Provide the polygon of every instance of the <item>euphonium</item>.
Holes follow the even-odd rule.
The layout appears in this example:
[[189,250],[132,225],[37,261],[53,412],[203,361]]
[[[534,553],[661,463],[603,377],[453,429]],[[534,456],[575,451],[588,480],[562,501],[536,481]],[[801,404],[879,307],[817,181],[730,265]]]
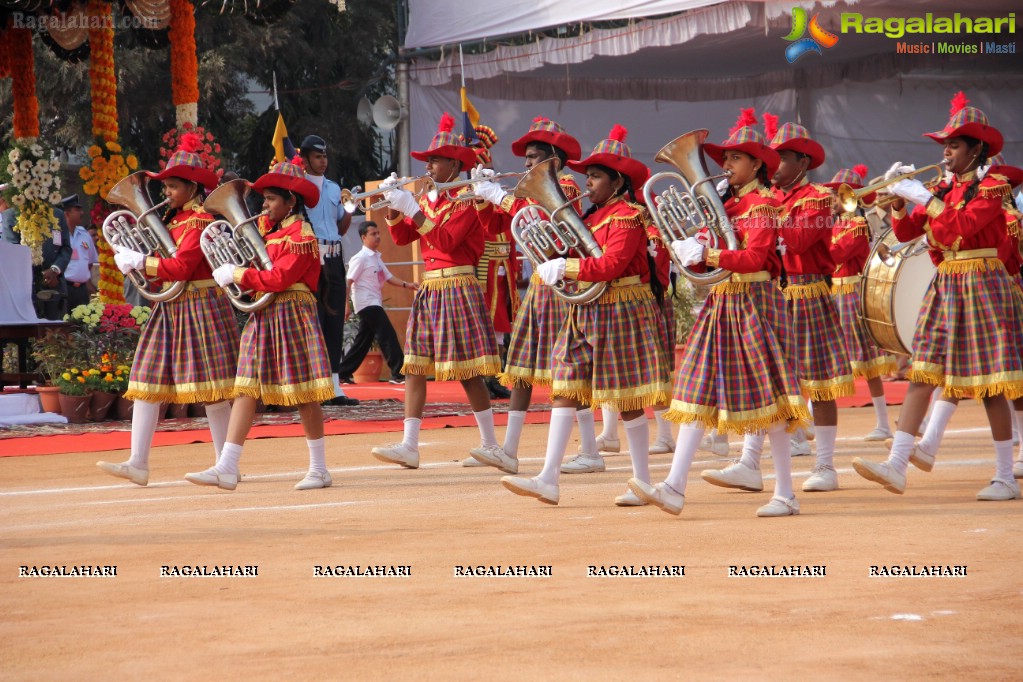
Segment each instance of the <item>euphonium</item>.
[[[117,210],[108,215],[102,226],[104,236],[111,245],[118,245],[148,256],[157,254],[165,258],[172,258],[177,251],[174,239],[156,212],[168,203],[168,199],[154,206],[148,191],[149,176],[142,170],[120,180],[110,190],[106,199],[111,204],[123,206],[128,210]],[[174,300],[184,291],[188,282],[176,281],[161,290],[156,290],[154,282],[139,271],[130,271],[127,276],[146,299],[158,302]]]
[[[200,237],[200,246],[212,270],[227,263],[239,267],[253,267],[265,270],[270,269],[272,264],[266,249],[263,238],[255,224],[266,212],[251,217],[245,198],[252,191],[244,179],[236,179],[225,183],[210,193],[204,203],[204,210],[212,214],[221,215],[224,219],[215,221],[206,227]],[[240,286],[232,283],[224,288],[234,307],[244,312],[251,312],[261,309],[270,303],[273,297],[272,292],[262,292],[250,302],[244,298],[254,292],[242,290]]]
[[[728,270],[717,269],[704,273],[696,273],[680,262],[671,248],[671,242],[688,238],[704,228],[708,228],[714,240],[712,246],[723,241],[728,250],[739,248],[734,231],[713,181],[731,176],[730,172],[712,176],[708,172],[702,146],[709,133],[707,129],[698,129],[685,134],[666,144],[655,157],[655,161],[669,163],[678,169],[678,173],[668,171],[655,174],[644,184],[643,191],[647,206],[674,263],[685,276],[696,284],[709,285],[725,280],[731,274]],[[654,191],[654,185],[665,178],[678,181],[658,196]]]
[[[512,235],[530,260],[535,268],[544,262],[566,256],[573,250],[580,251],[585,256],[597,258],[602,257],[602,251],[593,236],[572,205],[579,199],[569,201],[560,186],[553,158],[535,166],[523,176],[514,189],[514,197],[533,199],[538,205],[528,206],[518,211],[513,218],[511,226]],[[555,293],[570,303],[581,304],[592,302],[601,296],[607,288],[607,282],[590,283],[561,280],[554,285],[553,289]],[[542,217],[541,213],[547,213],[547,218]]]

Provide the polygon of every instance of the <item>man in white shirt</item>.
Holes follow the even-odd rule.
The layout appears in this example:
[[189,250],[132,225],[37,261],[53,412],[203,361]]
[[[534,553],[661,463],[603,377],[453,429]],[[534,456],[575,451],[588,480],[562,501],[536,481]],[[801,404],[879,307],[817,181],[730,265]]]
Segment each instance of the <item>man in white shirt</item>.
[[382,287],[385,282],[394,286],[416,290],[419,284],[403,281],[393,276],[386,267],[378,250],[381,240],[380,231],[375,222],[367,221],[358,228],[364,247],[349,260],[347,281],[352,300],[346,301],[345,320],[349,318],[353,311],[359,315],[359,328],[353,344],[343,358],[339,367],[339,373],[345,383],[353,383],[350,377],[363,361],[374,339],[380,348],[391,371],[390,384],[404,384],[404,376],[400,373],[405,358],[395,331],[382,306]]
[[85,212],[76,193],[61,201],[71,238],[70,238],[72,253],[67,268],[64,273],[67,285],[68,312],[80,305],[87,305],[92,294],[96,291],[92,281],[92,264],[98,264],[98,255],[96,247],[87,229],[81,223]]
[[318,242],[321,266],[318,288],[316,293],[320,323],[330,364],[336,397],[326,404],[346,406],[358,405],[360,401],[346,396],[339,382],[339,369],[342,353],[344,326],[342,306],[346,298],[345,289],[345,269],[341,239],[350,227],[351,217],[340,205],[341,190],[339,185],[325,177],[328,164],[326,140],[316,135],[309,135],[302,142],[299,150],[305,164],[306,176],[320,191],[319,202],[313,208],[305,207]]

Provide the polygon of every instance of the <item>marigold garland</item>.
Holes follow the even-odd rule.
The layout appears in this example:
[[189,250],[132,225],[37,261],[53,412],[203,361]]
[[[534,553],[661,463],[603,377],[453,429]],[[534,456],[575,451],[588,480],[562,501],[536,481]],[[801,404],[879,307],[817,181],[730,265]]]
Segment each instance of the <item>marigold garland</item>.
[[117,115],[117,92],[114,65],[113,43],[114,39],[112,4],[103,0],[90,0],[88,5],[90,58],[89,75],[91,89],[92,129],[94,137],[116,142],[119,134]]
[[13,81],[12,85],[14,105],[14,137],[16,141],[30,143],[39,136],[39,107],[36,95],[32,33],[28,28],[11,28],[6,31],[4,37],[8,44],[8,57],[9,67]]
[[89,195],[98,195],[101,199],[105,200],[110,189],[121,179],[138,169],[138,161],[136,155],[129,153],[125,154],[119,144],[114,141],[107,141],[101,145],[96,144],[89,147],[90,165],[82,167],[79,171],[80,178],[84,181],[83,191]]
[[124,283],[123,275],[117,267],[114,261],[114,251],[101,232],[97,240],[97,247],[100,264],[100,275],[97,294],[99,301],[109,304],[124,304],[125,300],[123,291]]
[[177,116],[176,121],[179,128],[186,122],[197,123],[197,105],[199,96],[198,81],[198,63],[196,54],[194,9],[189,0],[170,0],[170,18],[169,31],[172,83],[172,97]]

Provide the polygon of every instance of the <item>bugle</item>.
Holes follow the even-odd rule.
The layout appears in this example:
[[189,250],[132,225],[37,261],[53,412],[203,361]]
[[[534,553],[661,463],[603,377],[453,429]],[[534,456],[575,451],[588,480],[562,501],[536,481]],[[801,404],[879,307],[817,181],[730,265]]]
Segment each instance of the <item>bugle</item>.
[[[254,216],[250,215],[245,199],[251,189],[244,179],[235,179],[223,184],[212,192],[204,203],[204,211],[225,217],[208,225],[200,235],[200,246],[212,270],[226,264],[268,270],[272,267],[263,239],[255,223],[268,212],[263,212]],[[262,309],[273,300],[273,292],[263,292],[256,295],[251,291],[244,290],[238,285],[233,283],[223,287],[232,305],[240,311],[249,313]],[[250,302],[245,297],[252,297]]]
[[[159,255],[164,258],[172,258],[177,250],[174,239],[156,212],[168,204],[167,200],[154,205],[148,190],[150,178],[143,170],[121,179],[110,190],[106,198],[109,203],[126,207],[108,214],[102,225],[103,235],[112,246],[120,246],[147,256]],[[137,288],[142,296],[151,301],[160,302],[173,300],[186,290],[187,282],[175,281],[161,290],[156,289],[156,280],[148,278],[142,271],[131,271],[126,275]]]
[[371,198],[379,196],[392,189],[401,188],[422,181],[426,183],[424,187],[412,195],[417,198],[434,188],[436,184],[427,173],[420,176],[399,178],[396,183],[363,192],[361,186],[356,186],[351,190],[342,188],[340,202],[346,212],[353,213],[357,210],[361,210],[365,213],[385,208],[390,204],[385,200],[373,202],[368,202]]

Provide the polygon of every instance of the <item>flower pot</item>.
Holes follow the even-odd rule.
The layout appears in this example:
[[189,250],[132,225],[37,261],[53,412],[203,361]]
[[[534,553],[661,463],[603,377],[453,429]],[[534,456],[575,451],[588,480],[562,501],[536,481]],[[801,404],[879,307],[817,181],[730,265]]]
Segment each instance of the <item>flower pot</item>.
[[370,350],[357,370],[353,373],[353,377],[356,383],[375,383],[380,381],[382,368],[384,363],[384,359],[382,353],[377,350]]
[[61,409],[59,398],[59,389],[54,386],[39,386],[36,390],[40,400],[42,412],[60,413]]
[[116,402],[118,396],[114,393],[102,391],[96,391],[92,393],[90,405],[91,419],[94,421],[105,421],[109,412]]
[[70,396],[61,393],[59,394],[60,408],[60,413],[68,419],[69,423],[77,424],[86,422],[88,414],[91,400],[91,396],[87,395],[81,396]]
[[121,394],[116,401],[116,410],[117,418],[121,420],[128,421],[132,420],[134,401],[127,399]]

